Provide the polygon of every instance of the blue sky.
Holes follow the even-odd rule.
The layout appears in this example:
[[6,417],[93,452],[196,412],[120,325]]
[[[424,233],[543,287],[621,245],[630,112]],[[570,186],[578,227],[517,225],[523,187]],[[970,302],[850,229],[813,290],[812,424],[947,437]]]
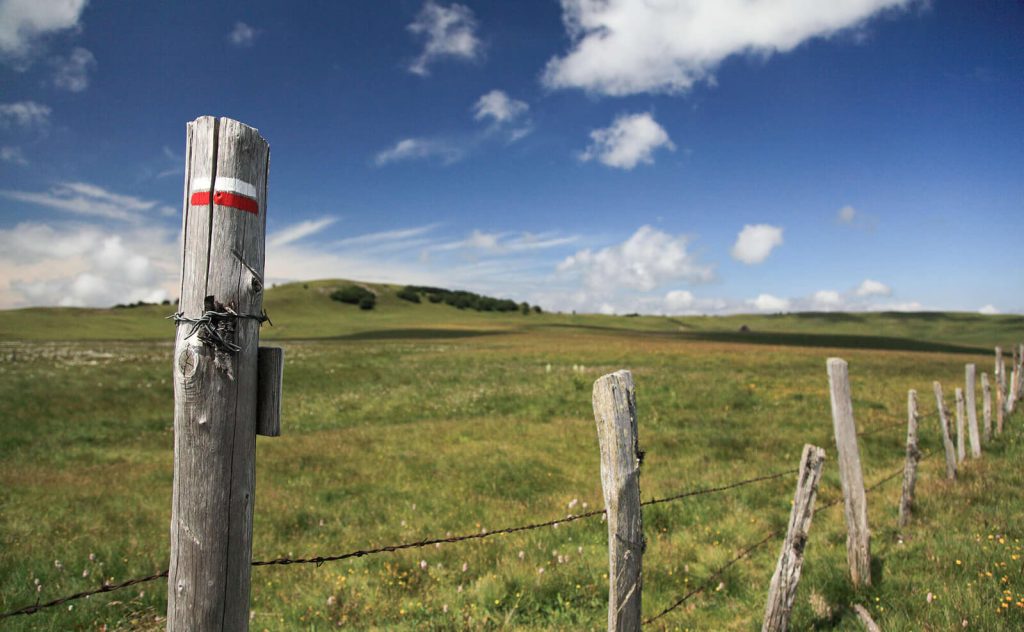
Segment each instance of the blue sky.
[[387,1],[198,3],[0,0],[0,309],[33,305],[99,305],[176,297],[185,122],[202,115],[230,116],[258,128],[271,144],[267,276],[272,282],[333,277],[466,288],[562,310],[662,313],[716,313],[795,310],[940,309],[1024,312],[1024,274],[1017,258],[1024,213],[1024,4],[1007,0],[981,2],[890,0],[654,0],[520,0],[512,2]]

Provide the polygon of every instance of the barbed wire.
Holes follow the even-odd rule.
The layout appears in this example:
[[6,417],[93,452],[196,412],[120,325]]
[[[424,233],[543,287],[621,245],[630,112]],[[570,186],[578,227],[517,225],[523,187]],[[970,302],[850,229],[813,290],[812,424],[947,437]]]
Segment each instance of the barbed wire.
[[[267,566],[301,564],[314,564],[318,567],[327,562],[356,558],[383,553],[486,538],[565,524],[605,514],[605,508],[579,514],[570,514],[562,518],[536,523],[441,538],[431,538],[410,542],[352,551],[336,555],[305,558],[284,557],[275,559],[252,561],[251,566]],[[74,600],[117,590],[141,583],[168,577],[168,569],[150,576],[128,580],[118,584],[103,584],[98,588],[69,595],[42,604],[38,603],[0,614],[0,619],[18,615],[27,615]],[[641,507],[681,500],[690,497],[717,493],[748,485],[771,480],[797,473],[797,468],[734,482],[720,486],[694,489],[663,498],[654,498],[641,502]]]
[[[766,535],[763,539],[747,546],[725,564],[717,569],[702,583],[688,592],[657,614],[643,621],[643,625],[649,624],[665,616],[684,604],[691,598],[707,590],[724,572],[737,563],[750,555],[756,550],[769,542],[782,532],[775,530]],[[904,469],[900,468],[865,489],[865,493],[869,493],[904,473]],[[843,496],[839,497],[822,506],[816,508],[812,515],[816,516],[820,512],[840,504],[843,500]],[[921,458],[919,462],[933,456],[935,452],[929,452],[926,456]]]

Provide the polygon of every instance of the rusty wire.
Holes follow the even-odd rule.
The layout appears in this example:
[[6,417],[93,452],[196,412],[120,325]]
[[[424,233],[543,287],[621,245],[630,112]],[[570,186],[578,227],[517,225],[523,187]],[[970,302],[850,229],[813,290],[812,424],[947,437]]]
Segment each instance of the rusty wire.
[[[314,564],[318,567],[326,562],[355,558],[376,554],[479,539],[548,527],[555,527],[560,524],[568,523],[605,514],[607,510],[601,509],[537,523],[442,538],[434,538],[367,549],[356,550],[336,555],[305,558],[282,558],[252,561],[252,566],[267,566],[301,564]],[[80,592],[44,603],[39,603],[0,613],[0,619],[18,615],[33,614],[43,609],[59,605],[70,601],[117,590],[137,584],[168,577],[169,569],[149,576],[128,580],[118,584],[104,584],[95,589]],[[640,504],[645,506],[675,501],[690,497],[716,493],[797,473],[796,468],[714,487],[693,489],[663,498],[652,498]]]

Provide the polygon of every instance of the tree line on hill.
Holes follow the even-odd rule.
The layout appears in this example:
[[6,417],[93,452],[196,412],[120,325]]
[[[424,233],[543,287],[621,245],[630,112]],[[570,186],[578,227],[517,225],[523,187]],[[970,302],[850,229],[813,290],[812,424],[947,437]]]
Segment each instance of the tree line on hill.
[[[461,290],[451,290],[435,287],[410,285],[402,288],[396,295],[401,299],[414,303],[421,303],[424,296],[431,303],[442,303],[462,310],[469,309],[485,312],[510,312],[519,311],[525,315],[542,312],[541,306],[532,306],[525,302],[518,303],[510,299],[500,299]],[[376,294],[363,287],[349,284],[334,291],[329,295],[331,299],[344,303],[357,305],[363,310],[372,310],[376,303]]]

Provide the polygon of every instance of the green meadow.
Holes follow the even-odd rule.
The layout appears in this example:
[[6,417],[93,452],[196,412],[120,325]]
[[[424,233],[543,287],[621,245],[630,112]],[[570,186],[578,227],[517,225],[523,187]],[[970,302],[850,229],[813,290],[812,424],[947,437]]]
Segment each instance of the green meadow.
[[[1024,317],[949,313],[802,314],[716,317],[671,317],[479,312],[399,299],[397,286],[369,285],[379,296],[373,311],[329,300],[338,280],[272,287],[264,302],[274,326],[264,325],[262,339],[286,350],[281,438],[258,437],[253,558],[308,557],[554,519],[602,507],[597,441],[590,401],[593,380],[618,368],[632,369],[637,390],[644,500],[793,469],[806,442],[828,452],[818,505],[840,497],[824,360],[837,355],[849,362],[865,481],[869,486],[903,467],[907,389],[919,391],[922,450],[915,515],[909,528],[896,529],[899,478],[868,494],[874,560],[873,587],[853,590],[848,581],[841,505],[814,517],[791,628],[795,630],[860,630],[851,605],[863,604],[884,630],[1024,629],[1024,472],[1024,414],[1008,417],[1005,432],[984,446],[984,458],[963,463],[957,482],[946,482],[931,381],[944,383],[948,407],[970,361],[992,376],[992,347],[1024,341]],[[169,305],[102,310],[34,309],[0,311],[0,609],[8,610],[167,568],[173,456],[172,336]],[[252,575],[251,630],[599,630],[605,627],[607,594],[606,526],[596,517],[544,529],[323,564],[255,568]],[[786,526],[796,477],[786,477],[645,508],[644,616],[660,612],[747,546]],[[724,573],[703,592],[650,626],[654,630],[758,630],[781,534]],[[0,621],[1,630],[157,630],[166,606],[165,579]]]

